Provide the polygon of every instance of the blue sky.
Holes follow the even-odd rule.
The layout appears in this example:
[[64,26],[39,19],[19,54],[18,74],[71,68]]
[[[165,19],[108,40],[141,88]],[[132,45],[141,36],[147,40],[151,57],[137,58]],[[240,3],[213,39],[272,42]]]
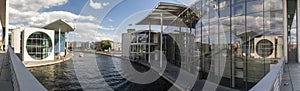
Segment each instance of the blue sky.
[[[36,26],[40,27],[50,23],[58,19],[63,19],[72,26],[75,27],[75,32],[69,34],[69,40],[88,41],[112,40],[120,42],[121,34],[127,30],[129,24],[134,24],[142,19],[160,2],[166,2],[186,4],[192,0],[129,0],[63,0],[45,1],[41,2],[40,0],[10,0],[10,26],[13,28],[21,26]],[[131,28],[142,29],[148,29],[143,26],[131,26]],[[30,4],[31,6],[27,5]]]

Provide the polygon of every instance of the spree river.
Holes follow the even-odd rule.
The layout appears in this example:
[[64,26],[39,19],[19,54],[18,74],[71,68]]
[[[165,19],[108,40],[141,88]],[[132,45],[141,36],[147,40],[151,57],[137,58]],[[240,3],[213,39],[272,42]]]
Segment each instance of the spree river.
[[[32,74],[49,90],[53,91],[54,90],[77,90],[82,91],[80,90],[97,91],[113,91],[111,90],[120,91],[166,91],[173,85],[167,81],[161,77],[160,77],[155,81],[151,83],[144,84],[140,84],[132,82],[128,80],[123,77],[124,75],[129,77],[135,74],[126,73],[120,70],[124,65],[127,61],[119,58],[101,55],[90,53],[84,53],[84,57],[80,58],[78,53],[74,53],[73,59],[59,64],[48,66],[32,68],[29,69]],[[140,72],[145,72],[149,70],[149,68],[135,63],[130,63],[134,68]],[[155,71],[154,74],[158,74]],[[136,78],[131,78],[134,79]]]

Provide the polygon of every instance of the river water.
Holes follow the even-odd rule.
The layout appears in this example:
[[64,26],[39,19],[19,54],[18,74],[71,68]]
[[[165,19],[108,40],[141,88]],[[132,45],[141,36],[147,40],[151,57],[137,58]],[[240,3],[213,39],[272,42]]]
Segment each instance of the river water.
[[[77,90],[82,91],[80,90],[97,91],[113,91],[111,90],[120,91],[166,91],[173,85],[161,77],[155,81],[151,83],[144,84],[140,84],[132,82],[122,76],[126,76],[126,78],[130,78],[133,74],[127,73],[121,70],[123,66],[129,66],[124,64],[129,61],[127,61],[119,58],[101,55],[97,55],[90,53],[85,53],[83,58],[78,57],[79,53],[74,53],[74,57],[69,61],[62,63],[54,65],[41,67],[31,68],[29,69],[32,73],[47,89],[52,91],[55,90]],[[140,72],[145,72],[149,70],[149,68],[135,63],[130,63],[134,68]],[[144,79],[141,76],[140,79]],[[154,72],[153,74],[158,74]],[[131,79],[136,79],[135,77]]]

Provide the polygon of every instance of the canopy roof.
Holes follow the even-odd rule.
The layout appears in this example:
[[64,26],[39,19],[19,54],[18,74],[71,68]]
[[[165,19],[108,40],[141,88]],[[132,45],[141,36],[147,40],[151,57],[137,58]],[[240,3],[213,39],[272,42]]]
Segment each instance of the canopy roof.
[[2,27],[6,27],[6,25],[8,21],[6,21],[6,16],[7,18],[6,14],[7,16],[6,12],[7,8],[5,8],[9,6],[7,6],[8,4],[6,0],[0,0],[0,18],[2,26]]
[[61,19],[57,20],[43,27],[44,29],[48,29],[52,30],[59,31],[59,27],[61,30],[61,32],[70,32],[74,31],[74,27],[73,29],[71,26]]
[[[149,15],[135,25],[161,25],[177,26],[193,28],[195,28],[195,24],[198,22],[199,18],[191,9],[183,5],[173,4],[172,3],[160,2],[152,11]],[[161,24],[161,18],[163,19],[163,23]],[[180,21],[181,20],[183,21]]]
[[154,33],[158,33],[158,32],[151,30],[139,30],[134,32],[132,32],[136,34],[143,33],[150,33],[148,32]]

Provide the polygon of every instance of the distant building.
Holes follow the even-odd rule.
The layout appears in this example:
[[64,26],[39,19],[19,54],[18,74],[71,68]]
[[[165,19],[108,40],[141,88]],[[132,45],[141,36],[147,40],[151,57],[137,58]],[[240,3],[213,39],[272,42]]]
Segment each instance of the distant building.
[[121,51],[122,49],[121,45],[123,44],[119,42],[113,42],[111,43],[112,45],[112,51]]
[[75,49],[95,49],[95,45],[94,47],[95,44],[92,42],[79,42],[78,41],[70,43],[72,44],[72,48]]

